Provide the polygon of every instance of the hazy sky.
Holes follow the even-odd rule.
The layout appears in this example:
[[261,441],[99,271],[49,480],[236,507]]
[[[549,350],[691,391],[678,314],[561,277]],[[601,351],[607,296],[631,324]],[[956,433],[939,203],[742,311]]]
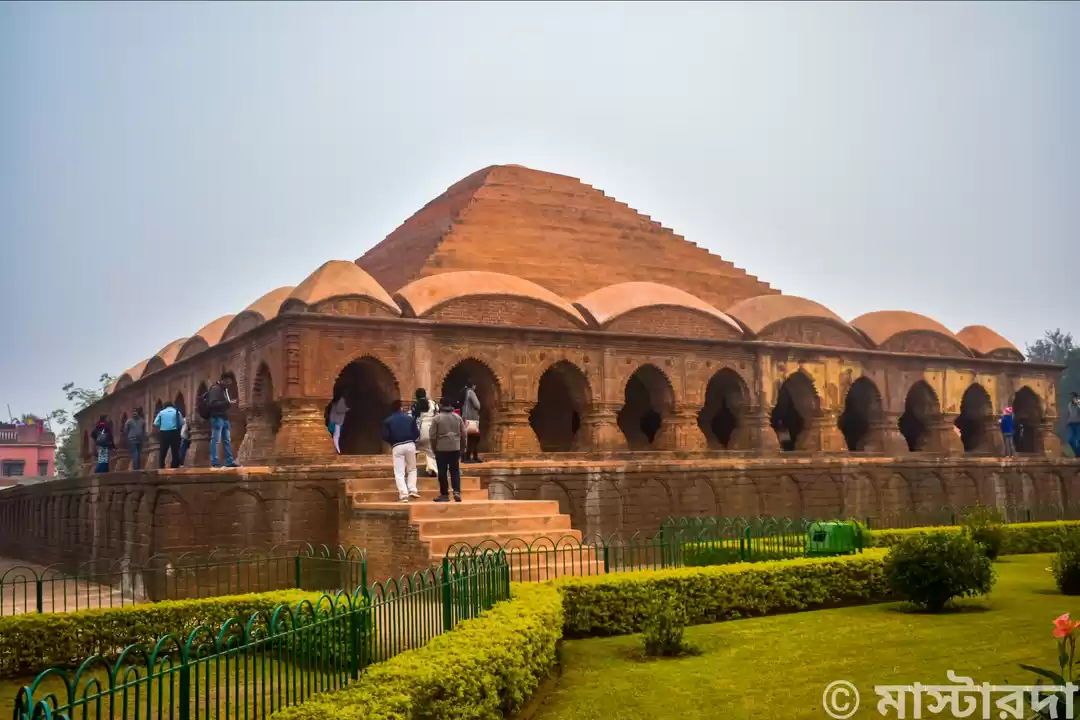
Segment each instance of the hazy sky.
[[0,4],[0,272],[5,300],[0,316],[0,412],[46,412],[62,404],[62,382],[92,383],[102,371],[118,373],[220,315],[237,312],[268,289],[298,282],[327,259],[354,259],[458,178],[489,164],[514,163],[580,177],[789,293],[817,299],[847,319],[874,309],[907,309],[933,316],[954,330],[973,323],[990,325],[1021,347],[1054,326],[1080,333],[1080,285],[1075,268],[1080,225],[1080,3],[604,4],[322,4],[310,3]]

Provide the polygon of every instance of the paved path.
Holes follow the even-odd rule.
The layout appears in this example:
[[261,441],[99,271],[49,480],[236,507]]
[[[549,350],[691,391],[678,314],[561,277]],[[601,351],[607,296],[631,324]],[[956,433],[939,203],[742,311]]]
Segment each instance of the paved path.
[[0,557],[0,615],[10,615],[37,611],[37,578],[42,576],[42,612],[64,612],[85,609],[133,604],[130,591],[125,594],[109,586],[77,580],[52,571],[43,574],[45,567],[13,559]]

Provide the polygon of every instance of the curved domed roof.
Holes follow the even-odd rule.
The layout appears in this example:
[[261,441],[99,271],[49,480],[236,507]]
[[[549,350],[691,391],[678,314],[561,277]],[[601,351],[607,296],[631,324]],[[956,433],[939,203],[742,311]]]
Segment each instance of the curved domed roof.
[[967,348],[949,329],[935,320],[917,313],[906,311],[878,311],[864,314],[852,320],[850,324],[866,335],[875,346],[881,347],[893,338],[899,335],[918,332],[934,334],[943,337],[956,346],[963,355],[970,356],[971,352]]
[[150,359],[148,358],[138,363],[124,372],[115,382],[112,386],[114,390],[124,387],[142,378],[146,367]]
[[189,338],[185,337],[174,340],[156,353],[148,362],[146,369],[147,374],[158,371],[173,364],[176,360],[183,346]]
[[352,262],[339,260],[325,262],[290,292],[284,302],[299,302],[310,307],[332,298],[351,296],[363,296],[383,305],[395,315],[400,315],[401,311],[385,289],[376,282],[368,273]]
[[608,286],[595,290],[576,301],[574,305],[593,320],[598,326],[603,326],[623,315],[634,310],[650,307],[671,307],[687,309],[707,314],[731,328],[735,332],[741,335],[742,329],[727,315],[694,295],[677,288],[653,282],[627,282]]
[[850,328],[844,320],[826,307],[814,301],[797,296],[776,294],[758,296],[741,301],[727,308],[727,313],[741,323],[754,335],[760,334],[770,326],[782,320],[805,318],[814,318],[828,321]]
[[491,296],[509,296],[537,302],[548,306],[564,315],[580,326],[586,326],[584,318],[569,302],[550,291],[530,281],[511,275],[481,271],[461,271],[428,276],[415,281],[400,289],[395,296],[408,305],[415,317],[422,318],[449,302],[470,297]]
[[965,327],[955,335],[965,346],[980,355],[988,355],[996,351],[1007,351],[1023,357],[1022,353],[1010,342],[1002,336],[986,326],[975,325]]
[[182,360],[218,344],[228,326],[235,316],[230,314],[221,317],[204,326],[181,345],[176,360]]
[[273,290],[265,294],[245,308],[239,315],[245,313],[254,313],[260,316],[263,322],[276,317],[282,304],[290,295],[295,290],[295,286],[284,286]]

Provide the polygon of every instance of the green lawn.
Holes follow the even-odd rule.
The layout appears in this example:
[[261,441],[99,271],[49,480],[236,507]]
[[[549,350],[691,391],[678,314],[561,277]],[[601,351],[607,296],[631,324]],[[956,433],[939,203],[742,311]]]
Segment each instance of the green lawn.
[[642,661],[639,656],[640,636],[569,641],[564,645],[562,678],[535,717],[539,720],[655,720],[695,718],[746,718],[761,719],[826,718],[821,699],[826,684],[841,679],[853,682],[863,696],[857,718],[877,717],[874,684],[947,684],[946,671],[950,669],[977,682],[1031,684],[1034,676],[1018,668],[1019,663],[1056,668],[1056,645],[1051,636],[1053,619],[1069,610],[1080,618],[1080,599],[1060,595],[1048,571],[1050,555],[1007,556],[995,564],[1000,577],[993,593],[985,598],[960,602],[958,610],[936,616],[913,612],[898,603],[734,621],[688,628],[687,639],[703,651],[701,656],[667,660]]

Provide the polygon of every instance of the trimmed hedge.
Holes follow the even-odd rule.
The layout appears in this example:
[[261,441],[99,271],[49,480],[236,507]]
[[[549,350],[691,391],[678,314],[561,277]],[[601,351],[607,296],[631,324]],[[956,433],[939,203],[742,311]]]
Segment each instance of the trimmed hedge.
[[883,602],[892,599],[883,574],[884,551],[872,550],[858,555],[816,559],[801,559],[655,571],[643,571],[561,579],[554,582],[563,594],[565,611],[565,633],[568,638],[628,634],[640,631],[650,597],[658,590],[672,590],[685,600],[689,624],[700,624],[740,618],[849,605]]
[[512,716],[522,707],[554,665],[563,623],[562,599],[556,587],[546,584],[514,585],[513,598],[435,638],[422,648],[407,651],[385,662],[371,666],[356,683],[336,692],[317,695],[303,704],[276,713],[273,720],[364,720],[468,718],[494,720]]
[[73,667],[93,655],[116,656],[125,647],[138,643],[150,648],[165,634],[185,635],[200,625],[217,628],[233,616],[246,621],[255,612],[272,610],[283,603],[293,606],[306,599],[315,600],[322,594],[299,590],[263,593],[188,600],[165,601],[147,604],[59,613],[27,614],[0,617],[0,677],[29,675],[52,667]]
[[[1058,538],[1062,532],[1080,528],[1080,521],[1049,521],[1001,525],[1004,535],[1001,551],[1001,555],[1043,553],[1056,552],[1058,548]],[[891,547],[905,537],[945,532],[950,533],[959,533],[963,529],[959,526],[943,526],[918,528],[883,530],[874,530],[873,536],[876,547],[883,548]]]

